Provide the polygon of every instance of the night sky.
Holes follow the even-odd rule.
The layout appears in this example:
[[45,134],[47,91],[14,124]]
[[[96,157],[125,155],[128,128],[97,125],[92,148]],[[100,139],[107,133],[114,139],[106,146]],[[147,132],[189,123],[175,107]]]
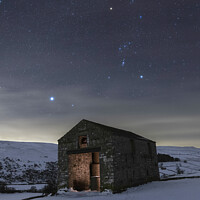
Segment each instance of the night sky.
[[200,148],[200,0],[194,0],[58,0],[0,0],[0,140],[52,142],[56,143],[58,139],[68,131],[83,118],[100,123],[135,132],[156,141],[158,145],[196,146]]

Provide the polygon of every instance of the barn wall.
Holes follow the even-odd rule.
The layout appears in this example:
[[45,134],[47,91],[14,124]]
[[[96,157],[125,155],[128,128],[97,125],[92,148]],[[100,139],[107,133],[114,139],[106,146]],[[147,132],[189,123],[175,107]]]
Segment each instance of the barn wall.
[[[81,136],[87,137],[87,143],[86,148],[96,148],[100,149],[99,152],[100,176],[100,187],[101,191],[105,189],[110,189],[117,192],[130,187],[150,181],[159,179],[159,173],[158,169],[156,147],[154,142],[147,140],[140,140],[130,136],[123,136],[123,132],[119,134],[119,129],[117,134],[113,131],[116,129],[109,129],[102,126],[99,126],[94,123],[89,123],[83,120],[59,140],[58,151],[58,188],[69,187],[68,156],[67,152],[71,151],[75,152],[80,149],[79,145],[80,137]],[[90,183],[94,182],[91,178]]]
[[115,136],[113,142],[115,147],[114,154],[114,190],[117,191],[123,190],[123,189],[137,185],[150,181],[159,179],[159,174],[158,169],[157,158],[156,147],[154,142],[149,142],[142,140],[132,139],[124,137],[119,136]]
[[86,148],[93,148],[100,147],[101,149],[99,153],[100,171],[100,180],[101,190],[108,189],[112,189],[113,187],[114,178],[113,157],[113,148],[112,137],[110,133],[92,124],[88,124],[83,122],[81,122],[70,131],[62,138],[59,140],[58,149],[58,188],[63,188],[61,187],[69,186],[68,181],[69,176],[67,162],[68,164],[68,157],[66,152],[70,150],[79,150],[78,141],[79,136],[86,135],[87,137],[88,143],[88,147]]
[[59,141],[58,142],[58,188],[62,188],[67,187],[67,181],[66,181],[68,178],[68,174],[66,173],[67,169],[67,154],[66,156],[67,148],[66,141],[67,140],[63,139]]

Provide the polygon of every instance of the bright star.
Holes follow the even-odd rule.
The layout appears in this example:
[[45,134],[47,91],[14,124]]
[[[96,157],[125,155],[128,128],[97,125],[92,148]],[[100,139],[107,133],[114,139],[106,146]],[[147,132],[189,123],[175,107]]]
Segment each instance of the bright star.
[[114,8],[110,7],[110,11],[111,10]]
[[70,106],[74,107],[74,104],[73,104]]
[[50,101],[54,101],[56,99],[54,97],[50,97]]
[[122,67],[124,67],[125,63],[125,59],[124,58],[121,64]]
[[142,75],[140,75],[140,79],[143,79],[145,77]]

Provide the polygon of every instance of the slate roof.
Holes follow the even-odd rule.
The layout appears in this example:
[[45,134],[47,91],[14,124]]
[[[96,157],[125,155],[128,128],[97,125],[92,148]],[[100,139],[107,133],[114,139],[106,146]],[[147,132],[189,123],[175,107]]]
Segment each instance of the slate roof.
[[[150,142],[154,142],[155,144],[155,141],[153,141],[144,137],[129,131],[124,130],[116,128],[101,124],[91,121],[84,119],[80,121],[77,125],[80,123],[92,124],[101,128],[113,134],[114,135],[125,137],[141,140],[149,141]],[[58,139],[60,140],[63,138]]]
[[91,123],[104,129],[105,130],[112,132],[115,136],[116,135],[124,137],[134,138],[136,139],[149,141],[153,142],[155,142],[151,140],[139,135],[132,132],[121,129],[116,128],[109,126],[101,124],[91,121],[84,119],[82,121],[81,119],[81,123],[83,121],[87,123]]

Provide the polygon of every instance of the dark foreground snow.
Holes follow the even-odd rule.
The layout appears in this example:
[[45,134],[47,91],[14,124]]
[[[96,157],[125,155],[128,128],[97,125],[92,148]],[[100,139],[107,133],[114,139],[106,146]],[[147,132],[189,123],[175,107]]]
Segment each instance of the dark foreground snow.
[[63,194],[59,196],[55,197],[48,197],[41,199],[37,199],[40,200],[74,200],[74,198],[82,200],[116,200],[199,200],[200,198],[200,179],[184,179],[180,180],[175,180],[149,183],[138,187],[127,189],[129,190],[120,194],[107,194],[101,193],[103,194],[95,193],[91,194],[85,193],[74,192],[71,194]]
[[[199,190],[200,183],[200,178],[195,179],[189,179],[175,180],[149,183],[144,185],[133,188],[128,189],[127,191],[120,194],[101,193],[95,192],[68,192],[64,194],[61,194],[57,196],[41,198],[37,199],[38,200],[76,200],[74,199],[81,200],[200,200],[200,188]],[[0,200],[20,200],[29,196],[35,196],[35,194],[30,194],[24,193],[26,194],[0,194]]]
[[42,194],[32,193],[18,193],[8,194],[4,194],[0,193],[0,200],[22,200],[22,199],[31,197],[40,195]]

